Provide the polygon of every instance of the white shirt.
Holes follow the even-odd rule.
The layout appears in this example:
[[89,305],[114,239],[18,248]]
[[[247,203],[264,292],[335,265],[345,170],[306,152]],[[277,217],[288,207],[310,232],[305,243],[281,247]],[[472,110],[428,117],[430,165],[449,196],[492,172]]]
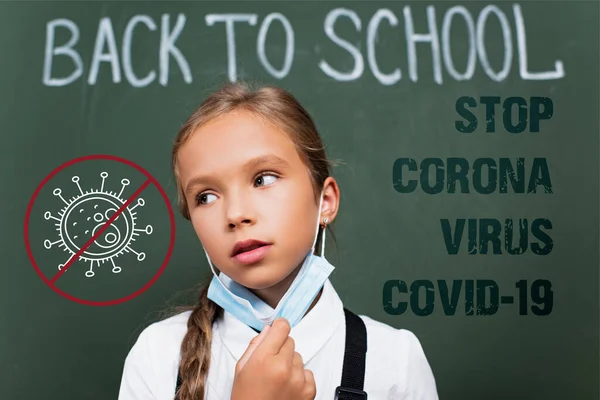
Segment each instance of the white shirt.
[[[394,328],[360,314],[367,328],[367,349],[364,388],[370,400],[438,400],[436,384],[432,371],[417,337],[408,330]],[[190,312],[185,312],[148,326],[141,334],[126,358],[118,400],[174,400],[181,342],[187,330],[187,323]],[[345,319],[342,302],[331,283],[327,279],[320,300],[289,333],[294,340],[297,352],[301,355],[307,369],[312,371],[315,379],[317,392],[315,400],[333,400],[336,387],[340,386],[345,346]],[[213,341],[211,345],[211,362],[205,387],[205,400],[230,400],[236,363],[248,347],[250,340],[258,334],[225,310],[223,318],[213,323]]]

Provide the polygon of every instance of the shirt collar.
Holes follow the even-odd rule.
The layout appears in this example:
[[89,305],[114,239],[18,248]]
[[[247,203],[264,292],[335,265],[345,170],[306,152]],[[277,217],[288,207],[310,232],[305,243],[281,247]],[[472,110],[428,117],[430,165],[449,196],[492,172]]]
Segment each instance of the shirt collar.
[[[302,356],[304,363],[308,362],[323,346],[333,334],[344,316],[342,302],[328,278],[324,284],[321,296],[315,305],[290,332],[290,336],[294,339],[296,351]],[[246,350],[250,342],[258,333],[225,310],[222,318],[217,321],[216,330],[225,346],[238,361]]]

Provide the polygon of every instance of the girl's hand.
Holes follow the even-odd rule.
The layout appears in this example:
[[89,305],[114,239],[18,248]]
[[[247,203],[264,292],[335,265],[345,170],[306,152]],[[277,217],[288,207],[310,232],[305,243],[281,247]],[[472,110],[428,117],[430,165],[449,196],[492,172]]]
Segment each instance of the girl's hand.
[[295,341],[288,335],[291,329],[288,321],[283,318],[279,318],[270,326],[266,326],[259,335],[252,339],[246,351],[236,365],[231,400],[314,400],[316,393],[316,386],[312,371],[304,369],[303,361],[299,353],[295,351]]

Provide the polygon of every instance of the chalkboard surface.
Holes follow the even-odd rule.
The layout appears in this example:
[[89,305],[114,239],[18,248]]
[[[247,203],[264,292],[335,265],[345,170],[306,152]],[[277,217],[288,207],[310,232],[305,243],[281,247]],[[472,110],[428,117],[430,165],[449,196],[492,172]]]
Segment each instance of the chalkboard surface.
[[[341,211],[334,227],[338,246],[329,245],[328,256],[337,268],[330,279],[347,307],[356,312],[417,334],[431,363],[442,399],[599,399],[599,323],[598,1],[454,2],[264,1],[188,2],[38,1],[0,3],[1,95],[0,193],[0,257],[2,261],[0,353],[2,357],[0,399],[116,399],[125,356],[143,328],[157,319],[166,308],[194,296],[181,295],[212,276],[192,227],[175,210],[176,191],[170,168],[171,144],[180,125],[209,92],[227,80],[250,79],[282,86],[297,96],[315,118],[331,158],[344,161],[334,172],[342,190]],[[62,270],[85,242],[129,198],[129,212],[123,214],[85,256]]]

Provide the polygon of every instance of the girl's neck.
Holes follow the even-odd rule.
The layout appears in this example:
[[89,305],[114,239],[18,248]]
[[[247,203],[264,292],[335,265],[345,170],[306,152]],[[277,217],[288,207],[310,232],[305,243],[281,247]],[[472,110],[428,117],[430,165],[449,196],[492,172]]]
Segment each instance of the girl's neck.
[[288,276],[278,283],[270,287],[263,289],[250,289],[253,294],[254,294],[274,309],[285,294],[291,285],[295,278],[299,272],[301,265],[300,265],[291,272]]
[[[254,294],[274,309],[285,294],[291,285],[300,270],[302,265],[301,265],[296,268],[285,278],[277,284],[265,289],[250,289]],[[314,307],[320,298],[323,290],[321,289],[309,307],[305,315]]]

